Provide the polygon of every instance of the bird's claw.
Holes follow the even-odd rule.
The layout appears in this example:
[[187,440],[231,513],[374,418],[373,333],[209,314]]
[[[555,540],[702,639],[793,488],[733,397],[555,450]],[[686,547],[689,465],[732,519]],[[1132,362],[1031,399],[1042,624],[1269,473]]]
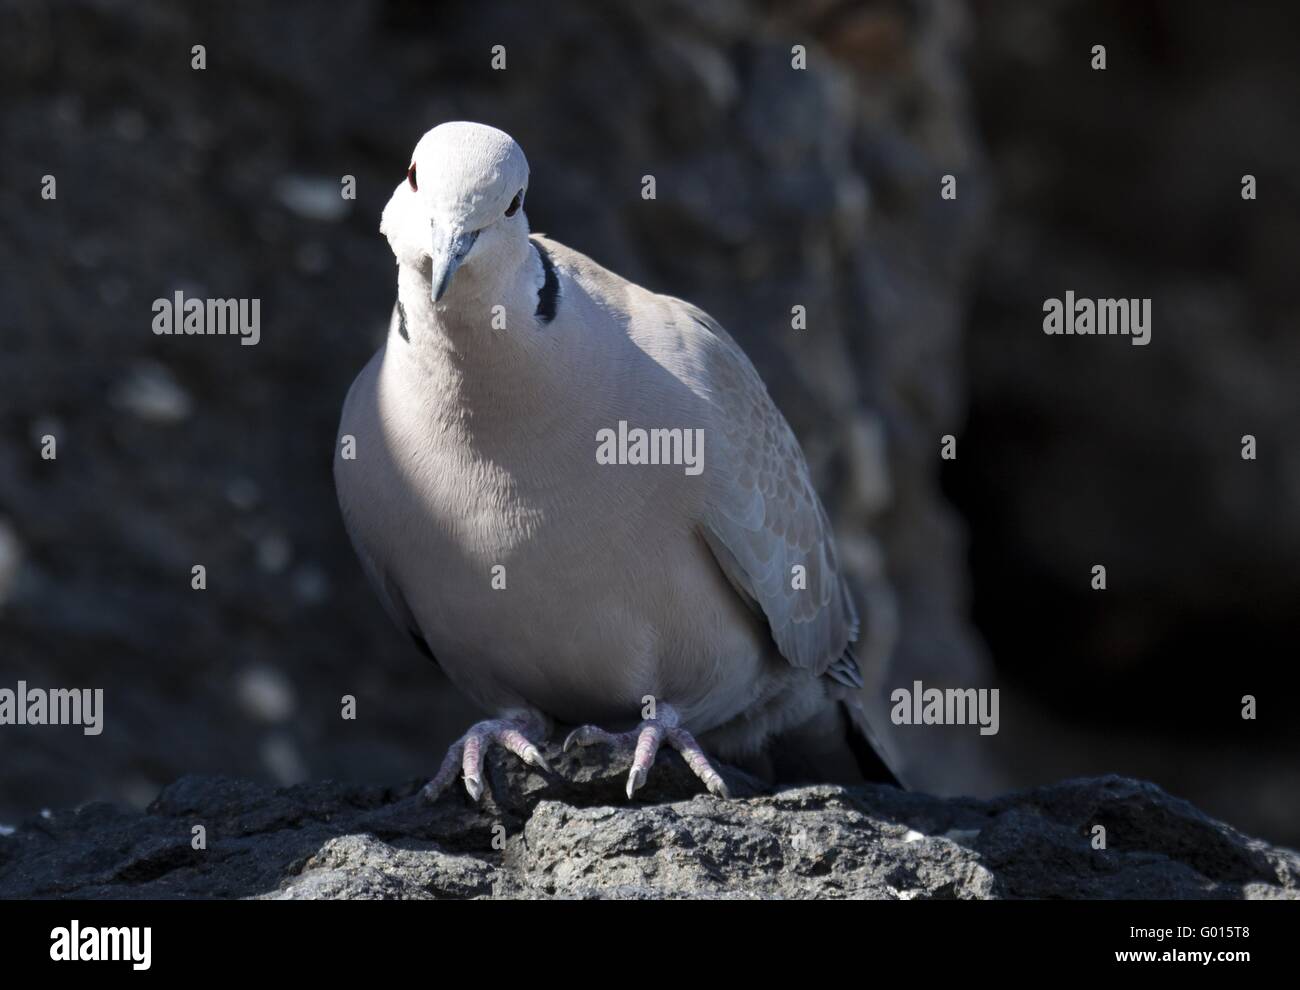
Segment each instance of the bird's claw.
[[470,796],[473,801],[478,802],[481,796],[483,789],[481,778],[465,775],[465,787]]
[[566,736],[561,749],[567,753],[574,745],[581,746],[586,746],[596,742],[607,742],[615,744],[622,742],[624,737],[632,735],[631,733],[613,734],[592,725],[585,725],[574,729]]
[[632,746],[635,750],[626,785],[627,798],[631,799],[645,784],[659,748],[666,742],[679,752],[689,767],[704,784],[709,792],[719,797],[730,798],[729,789],[693,736],[686,730],[677,725],[675,714],[668,712],[669,717],[643,721],[635,731],[620,733],[612,733],[591,725],[580,726],[568,734],[562,747],[567,753],[573,745],[584,746],[600,743],[624,747]]
[[436,800],[456,776],[458,772],[463,772],[465,788],[472,800],[478,802],[484,790],[483,769],[488,743],[497,743],[517,756],[525,763],[550,774],[551,769],[538,747],[524,733],[534,727],[533,720],[526,717],[507,717],[482,721],[473,725],[465,735],[450,747],[438,772],[422,789],[423,796],[430,801]]
[[645,784],[648,774],[646,769],[640,768],[634,766],[629,772],[626,788],[626,793],[629,800],[634,796],[635,792],[641,789]]
[[538,748],[533,745],[528,745],[521,756],[525,763],[538,768],[548,773],[553,771]]

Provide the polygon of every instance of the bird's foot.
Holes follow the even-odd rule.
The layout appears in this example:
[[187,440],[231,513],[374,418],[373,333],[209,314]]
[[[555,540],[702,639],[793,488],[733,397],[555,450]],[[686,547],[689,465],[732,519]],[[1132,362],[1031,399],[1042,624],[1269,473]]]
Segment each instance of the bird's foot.
[[503,746],[526,763],[549,773],[551,769],[538,748],[529,737],[530,732],[544,739],[546,732],[545,721],[529,712],[510,712],[499,718],[480,721],[450,747],[438,772],[423,788],[422,793],[430,801],[436,800],[457,775],[458,771],[463,771],[466,790],[474,801],[478,801],[483,791],[483,770],[487,744],[494,743]]
[[670,707],[660,704],[655,718],[643,721],[636,730],[620,733],[612,733],[592,725],[585,725],[573,730],[564,741],[563,748],[566,753],[573,745],[584,746],[601,743],[635,749],[633,760],[627,781],[626,792],[629,799],[643,786],[660,747],[666,742],[679,752],[689,767],[705,785],[709,792],[724,798],[731,797],[728,788],[695,739],[688,731],[678,726],[678,717]]

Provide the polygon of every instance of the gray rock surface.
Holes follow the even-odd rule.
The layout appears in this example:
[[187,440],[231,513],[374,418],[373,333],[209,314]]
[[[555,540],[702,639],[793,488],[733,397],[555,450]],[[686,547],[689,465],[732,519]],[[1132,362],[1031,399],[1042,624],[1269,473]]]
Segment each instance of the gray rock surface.
[[[884,786],[810,786],[768,794],[737,770],[726,772],[737,797],[729,802],[705,794],[675,753],[662,756],[638,802],[622,797],[624,760],[612,753],[588,749],[580,757],[555,755],[551,778],[494,753],[487,763],[491,793],[475,808],[459,788],[431,807],[415,784],[391,788],[326,782],[279,789],[220,778],[188,776],[166,788],[144,814],[100,804],[34,818],[0,841],[0,897],[163,898],[885,898],[894,899],[1092,898],[1300,898],[1300,855],[1246,836],[1148,783],[1115,776],[1067,781],[986,801],[905,793]],[[195,825],[206,830],[207,848],[191,848]],[[1096,825],[1105,827],[1106,850],[1091,848]]]

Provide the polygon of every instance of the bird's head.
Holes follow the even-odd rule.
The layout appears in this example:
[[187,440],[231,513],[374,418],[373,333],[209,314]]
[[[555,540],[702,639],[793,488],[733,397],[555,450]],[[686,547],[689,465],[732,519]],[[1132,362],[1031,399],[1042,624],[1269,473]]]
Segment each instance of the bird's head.
[[522,208],[529,177],[528,163],[520,146],[505,132],[484,124],[457,121],[442,124],[427,132],[415,146],[405,180],[396,188],[384,211],[381,226],[399,263],[421,268],[429,266],[433,302],[443,299],[459,269],[488,276],[525,256],[529,228]]

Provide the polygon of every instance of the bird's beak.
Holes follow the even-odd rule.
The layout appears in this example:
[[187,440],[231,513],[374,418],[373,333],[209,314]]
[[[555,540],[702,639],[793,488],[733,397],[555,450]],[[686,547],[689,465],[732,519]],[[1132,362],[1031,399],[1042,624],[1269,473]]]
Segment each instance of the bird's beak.
[[479,231],[465,231],[457,227],[439,227],[436,223],[432,229],[432,268],[431,272],[432,300],[437,303],[444,296],[454,274],[470,251],[478,236]]

